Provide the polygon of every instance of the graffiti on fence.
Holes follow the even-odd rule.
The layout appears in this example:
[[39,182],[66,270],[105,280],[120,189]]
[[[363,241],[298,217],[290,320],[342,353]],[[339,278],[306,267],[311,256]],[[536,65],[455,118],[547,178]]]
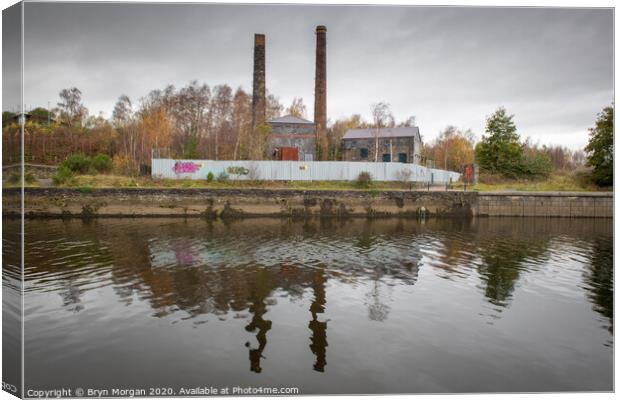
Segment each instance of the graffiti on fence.
[[227,168],[227,172],[232,175],[248,175],[250,171],[248,170],[250,169],[240,166],[232,166]]
[[173,170],[175,174],[190,173],[194,173],[198,171],[202,166],[202,164],[200,164],[192,162],[180,161],[176,161],[174,165]]

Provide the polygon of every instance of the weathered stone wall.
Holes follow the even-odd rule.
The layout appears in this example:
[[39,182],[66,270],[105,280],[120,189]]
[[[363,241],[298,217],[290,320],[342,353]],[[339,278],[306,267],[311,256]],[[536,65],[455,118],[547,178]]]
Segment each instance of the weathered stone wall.
[[[487,193],[447,191],[350,191],[239,189],[98,189],[87,190],[50,188],[25,188],[25,213],[32,217],[103,217],[172,216],[213,218],[265,216],[305,217],[310,216],[333,217],[413,217],[430,216],[467,218],[477,216],[594,217],[599,218],[613,218],[613,193]],[[3,214],[20,216],[20,188],[3,189]]]
[[[95,189],[87,191],[72,189],[44,188],[26,188],[25,193],[25,211],[28,216],[96,217],[129,216],[193,216],[213,218],[218,217],[262,216],[360,216],[364,217],[401,216],[415,217],[425,215],[472,217],[476,193],[449,192],[361,191],[321,191],[246,189],[241,190],[229,189]],[[3,213],[11,215],[19,215],[19,190],[5,189],[3,199]]]
[[477,201],[476,214],[480,216],[525,216],[560,217],[600,217],[609,218],[613,217],[613,193],[577,192],[572,193],[566,192],[496,193],[488,192],[479,194]]

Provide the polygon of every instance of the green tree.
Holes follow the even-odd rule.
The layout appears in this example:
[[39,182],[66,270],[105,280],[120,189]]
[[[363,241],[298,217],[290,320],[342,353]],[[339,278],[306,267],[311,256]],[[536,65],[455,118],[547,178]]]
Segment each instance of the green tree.
[[585,149],[587,153],[587,164],[593,167],[593,179],[599,186],[608,186],[613,184],[613,130],[614,110],[613,105],[605,108],[598,115],[594,128],[590,128],[590,139],[588,144]]
[[505,108],[501,107],[493,114],[487,118],[485,131],[487,135],[483,135],[481,142],[476,147],[476,157],[477,161],[482,168],[493,173],[499,173],[513,177],[518,175],[523,154],[523,148],[519,141],[519,136],[516,131],[516,127],[513,121],[513,115],[508,115]]
[[38,122],[46,122],[47,120],[52,118],[52,115],[50,111],[42,107],[38,107],[34,109],[33,109],[28,113],[34,116],[38,117]]
[[2,125],[3,127],[7,126],[11,124],[15,121],[15,116],[18,114],[8,111],[4,111],[2,114]]

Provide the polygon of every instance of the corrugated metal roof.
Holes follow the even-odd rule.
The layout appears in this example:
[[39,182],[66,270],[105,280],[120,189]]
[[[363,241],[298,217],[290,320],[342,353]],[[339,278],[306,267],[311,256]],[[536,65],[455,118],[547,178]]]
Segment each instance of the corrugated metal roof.
[[300,118],[290,115],[284,115],[286,116],[276,118],[269,121],[269,123],[283,123],[302,124],[314,124],[314,122]]
[[[379,137],[382,138],[409,137],[416,136],[421,140],[418,127],[395,127],[393,128],[381,128],[379,131]],[[376,132],[375,128],[369,128],[367,129],[352,129],[347,131],[343,137],[343,139],[363,139],[374,138]]]

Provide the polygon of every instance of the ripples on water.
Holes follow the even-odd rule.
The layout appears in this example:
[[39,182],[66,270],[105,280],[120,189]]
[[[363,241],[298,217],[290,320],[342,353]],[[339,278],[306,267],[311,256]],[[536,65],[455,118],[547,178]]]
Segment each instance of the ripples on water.
[[198,220],[161,219],[74,221],[26,221],[26,387],[70,386],[139,386],[268,385],[297,386],[305,393],[599,390],[612,389],[613,245],[611,221],[507,218],[470,221],[432,220],[422,223],[410,220],[313,220],[294,222],[275,218],[211,223]]

